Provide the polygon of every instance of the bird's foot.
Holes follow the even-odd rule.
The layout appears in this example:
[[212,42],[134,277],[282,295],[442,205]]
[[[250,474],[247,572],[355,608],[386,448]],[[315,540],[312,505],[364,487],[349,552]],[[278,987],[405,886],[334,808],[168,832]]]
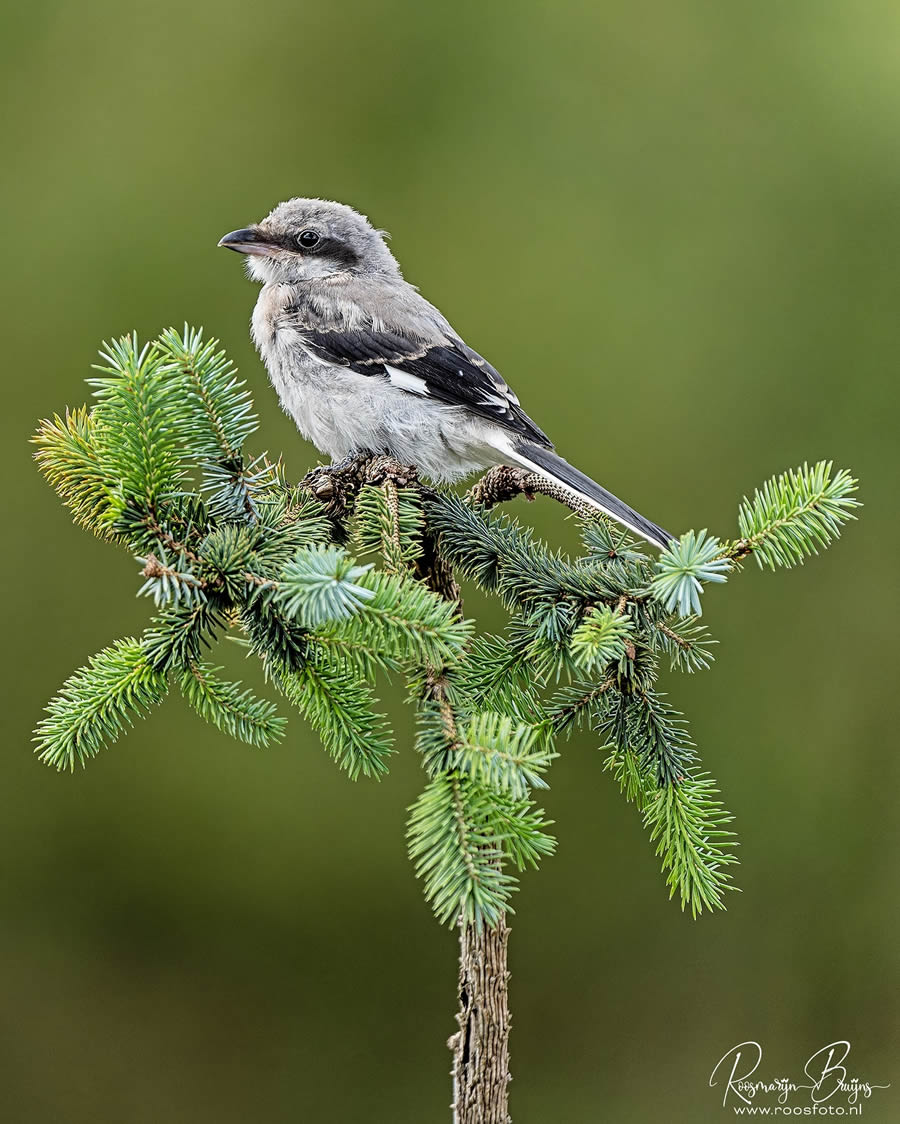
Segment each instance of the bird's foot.
[[346,471],[357,464],[371,459],[375,454],[371,451],[366,449],[352,451],[346,456],[339,461],[326,466],[322,466],[314,471],[318,473],[335,474],[339,474]]
[[324,512],[334,524],[337,541],[344,541],[346,534],[346,518],[352,511],[359,491],[366,485],[382,486],[389,480],[397,487],[419,486],[416,466],[400,464],[388,452],[374,453],[368,450],[361,450],[353,453],[336,463],[318,467],[308,472],[299,485],[312,494],[322,505]]
[[326,499],[336,490],[340,488],[355,490],[365,484],[381,485],[388,478],[401,487],[418,481],[417,467],[400,463],[387,451],[376,452],[366,449],[353,452],[338,462],[323,466],[319,466],[307,473],[301,483],[322,499]]
[[301,483],[310,489],[318,496],[323,499],[327,499],[334,491],[334,478],[354,473],[357,468],[372,458],[374,454],[367,450],[354,450],[338,462],[334,462],[329,465],[320,465],[309,471],[304,477]]

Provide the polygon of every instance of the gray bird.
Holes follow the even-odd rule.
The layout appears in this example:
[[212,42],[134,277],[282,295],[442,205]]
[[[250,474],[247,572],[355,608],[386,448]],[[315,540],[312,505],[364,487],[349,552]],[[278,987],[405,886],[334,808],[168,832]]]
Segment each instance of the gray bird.
[[413,464],[434,481],[453,481],[496,464],[514,464],[560,485],[655,545],[666,546],[672,537],[554,453],[550,440],[522,409],[518,399],[496,369],[462,340],[441,313],[406,282],[380,231],[354,209],[336,202],[298,198],[281,203],[258,224],[226,234],[218,244],[247,256],[248,274],[263,285],[252,318],[252,335],[282,404],[304,437],[337,462],[361,451],[386,452],[402,463]]

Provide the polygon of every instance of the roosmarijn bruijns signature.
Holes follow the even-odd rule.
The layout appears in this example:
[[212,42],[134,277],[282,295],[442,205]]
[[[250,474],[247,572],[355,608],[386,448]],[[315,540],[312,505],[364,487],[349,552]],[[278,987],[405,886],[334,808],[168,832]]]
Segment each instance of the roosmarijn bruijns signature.
[[[812,1055],[804,1066],[805,1081],[782,1077],[753,1080],[763,1058],[763,1049],[756,1041],[745,1041],[728,1050],[716,1064],[710,1076],[709,1085],[723,1087],[723,1106],[730,1104],[740,1112],[740,1105],[750,1105],[755,1101],[775,1101],[779,1106],[804,1103],[809,1106],[843,1105],[856,1106],[871,1097],[873,1090],[890,1088],[889,1084],[876,1084],[851,1075],[846,1064],[851,1048],[849,1041],[837,1041],[823,1047]],[[807,1107],[806,1113],[815,1112],[815,1108]],[[820,1112],[830,1113],[823,1107]]]

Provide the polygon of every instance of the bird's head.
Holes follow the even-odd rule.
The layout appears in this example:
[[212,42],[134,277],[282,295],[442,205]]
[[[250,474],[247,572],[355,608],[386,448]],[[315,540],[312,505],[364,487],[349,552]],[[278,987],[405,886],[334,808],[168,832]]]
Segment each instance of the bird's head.
[[384,234],[373,227],[367,218],[344,204],[316,199],[295,198],[279,204],[267,217],[254,225],[227,233],[217,245],[247,255],[247,271],[252,278],[264,283],[295,283],[344,274],[379,273],[399,275],[399,267],[384,241]]

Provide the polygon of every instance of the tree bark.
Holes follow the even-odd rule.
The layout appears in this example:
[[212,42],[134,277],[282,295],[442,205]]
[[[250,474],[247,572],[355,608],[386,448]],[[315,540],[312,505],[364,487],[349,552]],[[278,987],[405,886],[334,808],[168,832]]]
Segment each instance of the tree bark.
[[509,1027],[507,948],[509,932],[503,917],[495,929],[483,925],[479,928],[460,920],[459,1010],[455,1018],[460,1029],[447,1042],[453,1053],[453,1124],[511,1124],[508,1111],[509,1055]]

